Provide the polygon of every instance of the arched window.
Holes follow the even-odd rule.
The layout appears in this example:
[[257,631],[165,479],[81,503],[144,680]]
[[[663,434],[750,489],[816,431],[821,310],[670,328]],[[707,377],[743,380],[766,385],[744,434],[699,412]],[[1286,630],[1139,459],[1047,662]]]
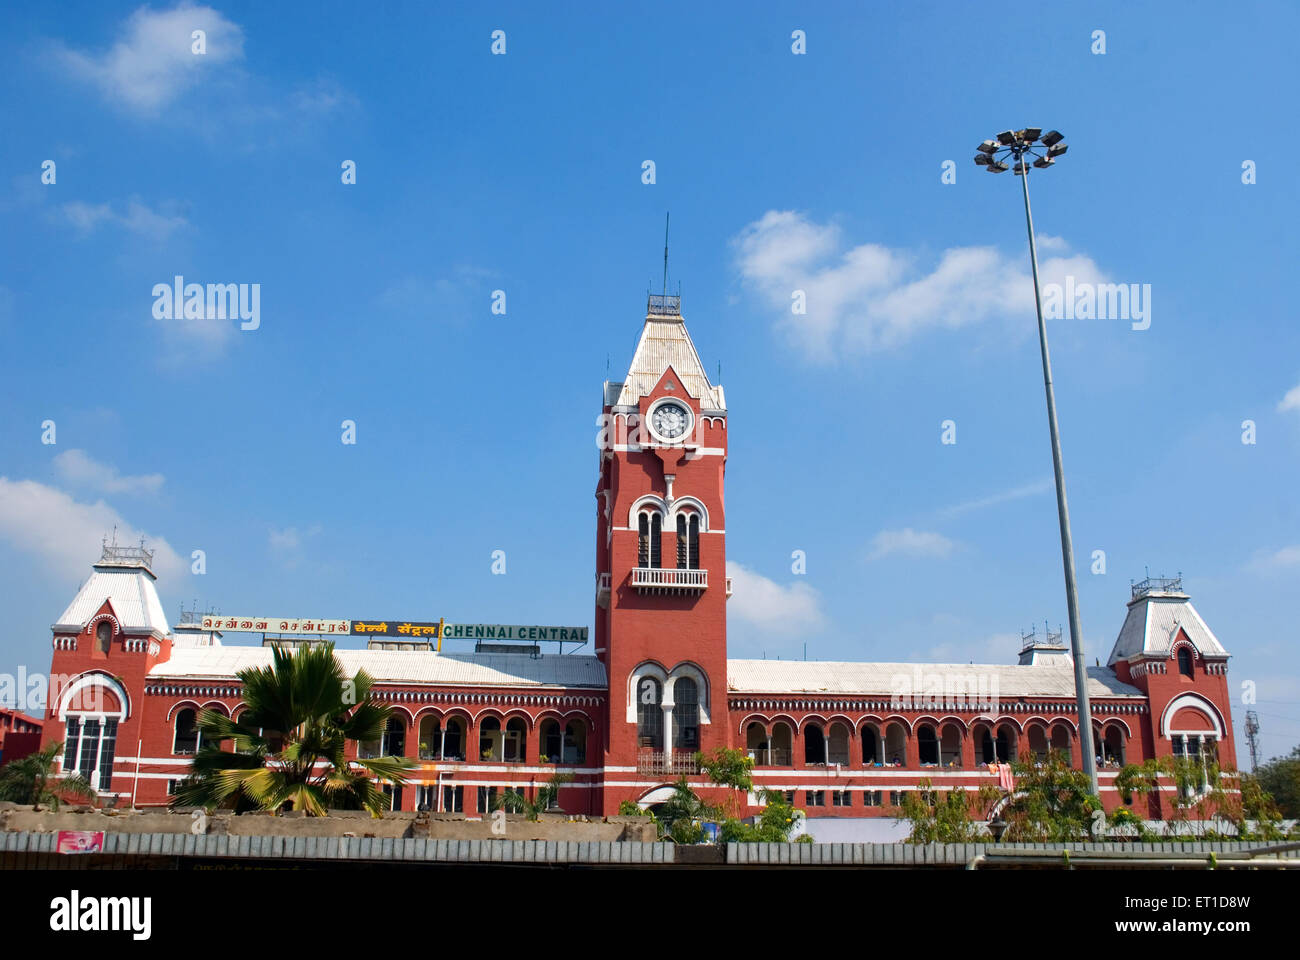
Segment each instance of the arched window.
[[961,751],[962,747],[962,729],[951,722],[942,727],[940,734],[940,753],[941,767],[960,767],[962,763]]
[[699,514],[677,514],[677,568],[699,569]]
[[566,723],[562,756],[564,764],[580,764],[585,762],[585,749],[587,733],[587,728],[585,723],[579,720],[573,720]]
[[494,717],[487,717],[479,724],[480,734],[480,760],[500,760],[502,756],[503,735],[500,720]]
[[1049,749],[1048,731],[1040,723],[1035,723],[1028,726],[1027,730],[1028,746],[1036,761],[1041,762],[1046,760]]
[[[66,718],[66,737],[63,769],[66,774],[79,773],[102,791],[110,789],[115,751],[115,742],[118,722],[118,718],[70,714]],[[94,778],[98,770],[98,780]]]
[[637,693],[637,723],[638,747],[651,747],[657,750],[663,748],[663,719],[661,705],[661,688],[658,680],[652,677],[639,678]]
[[1177,655],[1179,673],[1183,676],[1194,678],[1193,657],[1191,650],[1184,646],[1179,648]]
[[108,653],[110,649],[112,634],[112,626],[110,622],[102,619],[96,627],[96,639],[99,652],[104,653]]
[[850,731],[844,723],[836,722],[830,726],[828,741],[828,763],[848,766],[850,762],[849,758],[850,750],[849,746],[850,738]]
[[562,762],[563,738],[560,723],[554,719],[545,719],[540,726],[540,750],[542,762],[555,763]]
[[746,729],[746,747],[748,755],[754,760],[755,765],[771,766],[771,742],[762,724],[757,722],[751,722]]
[[405,723],[399,716],[391,716],[387,722],[382,738],[380,748],[380,755],[401,757],[405,755]]
[[939,752],[939,745],[934,728],[927,724],[923,724],[917,728],[918,759],[921,765],[938,765],[940,757]]
[[805,725],[803,733],[805,757],[804,761],[806,765],[824,765],[826,761],[826,746],[824,733],[819,725],[815,723],[810,723]]
[[1009,724],[1004,724],[997,729],[996,748],[997,759],[1002,762],[1014,762],[1018,756],[1018,738],[1016,729]]
[[524,762],[526,758],[526,747],[527,727],[525,721],[519,717],[512,717],[507,722],[503,736],[503,759],[507,762]]
[[898,722],[888,724],[886,729],[885,744],[886,764],[892,766],[903,766],[907,764],[906,745],[907,734],[904,727]]
[[661,549],[662,541],[661,532],[662,518],[658,512],[646,511],[639,514],[638,523],[639,538],[638,543],[638,566],[658,569],[661,565]]
[[862,755],[864,765],[882,765],[884,761],[883,752],[883,746],[877,729],[871,725],[865,725],[862,731]]
[[792,730],[787,723],[779,721],[773,724],[771,742],[771,764],[779,766],[790,766],[792,762],[793,751],[792,747],[793,739]]
[[673,722],[673,744],[675,748],[695,751],[699,745],[699,698],[697,685],[694,678],[683,676],[677,679],[673,688],[674,695]]
[[443,725],[441,757],[444,760],[464,760],[466,755],[465,721],[458,717],[448,717]]
[[418,755],[420,759],[427,760],[436,759],[440,757],[442,738],[441,724],[439,718],[434,716],[425,716],[420,723],[418,733]]
[[187,708],[178,712],[175,721],[173,754],[193,755],[197,752],[199,744],[199,734],[196,723],[196,711]]

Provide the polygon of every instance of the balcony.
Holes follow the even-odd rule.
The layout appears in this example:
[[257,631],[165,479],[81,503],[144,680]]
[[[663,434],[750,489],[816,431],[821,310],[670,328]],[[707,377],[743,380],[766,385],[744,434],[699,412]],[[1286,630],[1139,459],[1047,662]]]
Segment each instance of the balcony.
[[694,753],[678,751],[643,751],[638,756],[638,775],[657,777],[699,774],[700,769]]
[[674,568],[633,567],[631,577],[631,585],[641,593],[698,593],[707,589],[708,571],[699,569]]
[[597,585],[596,590],[596,602],[600,607],[604,608],[608,607],[611,590],[611,576],[609,572],[596,574]]

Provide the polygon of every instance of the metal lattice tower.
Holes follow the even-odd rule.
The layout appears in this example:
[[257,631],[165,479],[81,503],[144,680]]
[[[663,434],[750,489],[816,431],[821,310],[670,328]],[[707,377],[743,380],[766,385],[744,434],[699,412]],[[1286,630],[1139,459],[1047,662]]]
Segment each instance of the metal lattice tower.
[[1257,712],[1249,709],[1246,714],[1245,727],[1245,733],[1249,745],[1252,773],[1257,772],[1258,760],[1258,736],[1260,728]]

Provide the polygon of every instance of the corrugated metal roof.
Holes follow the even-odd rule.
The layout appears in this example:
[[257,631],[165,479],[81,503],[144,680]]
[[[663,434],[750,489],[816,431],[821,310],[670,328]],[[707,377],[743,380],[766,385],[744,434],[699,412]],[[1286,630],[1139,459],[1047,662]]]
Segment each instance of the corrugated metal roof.
[[1150,594],[1131,604],[1108,663],[1140,654],[1168,655],[1180,627],[1202,655],[1227,656],[1226,650],[1184,594]]
[[79,632],[99,609],[106,599],[110,601],[122,627],[128,630],[150,630],[164,636],[171,631],[155,588],[153,576],[140,567],[130,568],[94,565],[92,574],[79,590],[76,596],[53,626],[55,630],[62,628],[74,628]]
[[[604,666],[597,657],[578,655],[543,655],[537,658],[524,654],[439,653],[427,651],[358,650],[336,649],[336,655],[347,675],[363,669],[378,682],[473,686],[577,687],[605,689],[606,685]],[[183,678],[187,677],[230,678],[245,669],[269,666],[273,660],[271,647],[217,647],[173,649],[171,659],[151,668],[150,677]]]
[[648,317],[646,321],[627,376],[617,400],[617,405],[634,405],[652,390],[669,366],[673,367],[691,397],[700,401],[704,409],[725,410],[725,400],[722,388],[711,386],[684,322],[679,319],[662,317]]
[[[936,676],[964,683],[955,689],[970,689],[970,683],[983,682],[991,694],[996,680],[998,699],[1026,696],[1074,698],[1074,668],[1070,665],[1028,665],[834,662],[814,661],[728,660],[729,689],[733,692],[772,693],[820,693],[887,697],[899,690],[900,678],[905,678],[914,694],[924,693]],[[1088,667],[1089,695],[1095,697],[1145,697],[1137,688],[1119,681],[1112,669],[1101,667]],[[914,678],[919,674],[923,679],[919,684]]]

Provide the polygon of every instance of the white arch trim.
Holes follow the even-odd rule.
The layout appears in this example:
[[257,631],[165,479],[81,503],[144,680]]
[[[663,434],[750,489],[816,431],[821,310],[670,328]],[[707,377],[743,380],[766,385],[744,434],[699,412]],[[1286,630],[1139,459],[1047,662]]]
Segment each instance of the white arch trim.
[[707,508],[699,499],[692,496],[682,496],[674,498],[669,519],[675,525],[677,515],[682,512],[682,507],[689,507],[699,514],[700,518],[701,532],[709,532],[709,516]]
[[628,516],[628,529],[637,530],[637,518],[639,513],[648,508],[658,512],[666,521],[669,516],[669,512],[662,498],[652,494],[648,494],[638,498],[630,505]]
[[661,691],[661,703],[663,698],[662,691],[667,687],[668,673],[659,663],[652,661],[644,661],[632,670],[628,678],[628,687],[626,703],[626,722],[637,723],[637,707],[639,694],[640,680],[647,678],[654,678],[659,682]]
[[676,681],[682,677],[688,677],[696,681],[699,703],[699,721],[701,725],[711,723],[709,708],[710,695],[708,678],[702,669],[690,662],[682,662],[673,667],[664,686],[663,705],[675,705],[674,689]]
[[637,802],[641,809],[647,809],[651,805],[664,802],[672,798],[676,793],[675,787],[665,785],[653,789],[644,794]]
[[1168,703],[1162,713],[1160,723],[1161,735],[1167,738],[1177,735],[1186,734],[1200,736],[1206,734],[1205,730],[1175,730],[1170,728],[1170,723],[1177,712],[1184,708],[1191,708],[1206,715],[1211,721],[1216,739],[1222,740],[1224,736],[1224,723],[1218,709],[1205,697],[1189,692],[1176,697]]
[[117,697],[120,708],[116,711],[91,711],[73,710],[78,714],[85,714],[125,720],[129,713],[129,698],[125,689],[113,678],[101,673],[87,673],[79,677],[66,688],[60,698],[57,714],[59,721],[66,722],[70,704],[77,698],[81,691],[95,687],[102,687],[107,689]]

